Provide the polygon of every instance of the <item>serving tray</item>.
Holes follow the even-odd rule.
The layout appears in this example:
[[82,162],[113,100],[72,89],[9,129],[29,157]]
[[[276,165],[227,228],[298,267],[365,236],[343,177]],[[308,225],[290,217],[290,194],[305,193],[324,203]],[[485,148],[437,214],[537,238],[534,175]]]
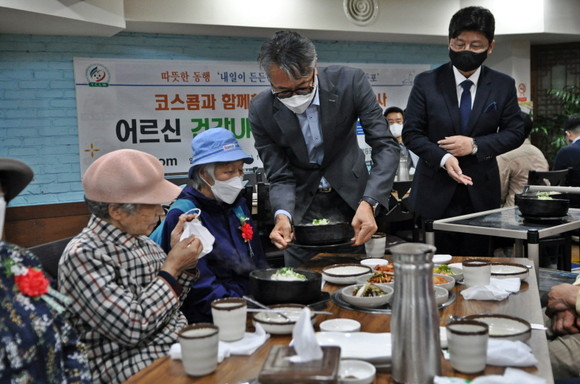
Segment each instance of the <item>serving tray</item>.
[[[342,297],[340,290],[331,293],[331,298],[335,304],[343,308],[355,311],[374,314],[392,314],[392,309],[390,304],[375,308],[367,308],[354,306],[346,302]],[[438,306],[439,311],[440,310],[448,306],[455,301],[456,297],[455,293],[450,291],[448,299],[443,303]]]

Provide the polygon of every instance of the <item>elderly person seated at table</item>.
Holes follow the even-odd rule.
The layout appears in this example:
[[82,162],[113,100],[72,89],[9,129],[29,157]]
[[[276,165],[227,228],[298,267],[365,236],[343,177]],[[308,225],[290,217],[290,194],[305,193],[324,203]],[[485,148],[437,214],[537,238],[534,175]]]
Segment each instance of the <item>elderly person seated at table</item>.
[[189,322],[211,321],[211,302],[216,299],[226,297],[240,297],[248,293],[249,274],[252,270],[266,268],[267,264],[260,240],[253,232],[254,226],[249,208],[244,197],[240,195],[243,185],[243,164],[253,162],[252,157],[244,152],[231,132],[223,128],[212,128],[201,133],[192,140],[192,165],[189,171],[189,176],[193,184],[184,188],[178,199],[169,210],[162,231],[160,243],[163,249],[168,250],[170,234],[182,213],[193,208],[200,208],[200,221],[215,238],[212,251],[199,260],[198,267],[201,276],[194,284],[182,307],[182,311],[187,317]]
[[83,180],[86,201],[92,214],[86,227],[67,246],[59,263],[59,289],[72,298],[72,321],[87,349],[92,376],[95,383],[121,383],[162,356],[166,356],[172,344],[177,342],[177,334],[188,322],[179,309],[197,275],[196,264],[202,246],[198,237],[191,236],[179,241],[185,221],[194,219],[194,215],[182,215],[172,235],[172,250],[167,253],[147,237],[164,213],[161,205],[171,202],[181,192],[180,188],[164,179],[163,168],[158,159],[143,152],[128,149],[115,151],[104,155],[92,163],[85,172]]
[[580,381],[580,279],[579,275],[573,284],[560,284],[551,288],[548,294],[548,299],[546,309],[546,315],[551,319],[546,323],[549,327],[548,335],[549,341],[549,350],[553,373],[555,379],[562,379],[575,378]]
[[[51,288],[47,279],[42,271],[41,263],[35,255],[23,248],[0,240],[0,323],[0,337],[2,344],[0,351],[0,383],[91,383],[91,376],[84,350],[72,326],[65,319],[68,299]],[[18,159],[0,158],[0,238],[3,231],[4,219],[7,203],[26,187],[33,177],[32,169]]]

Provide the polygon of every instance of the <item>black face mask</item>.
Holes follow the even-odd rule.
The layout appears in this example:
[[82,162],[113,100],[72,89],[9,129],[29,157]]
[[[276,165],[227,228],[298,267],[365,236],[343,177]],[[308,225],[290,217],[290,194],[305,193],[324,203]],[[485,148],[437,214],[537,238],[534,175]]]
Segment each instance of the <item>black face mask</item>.
[[480,53],[476,53],[466,50],[457,52],[449,48],[449,56],[452,63],[457,69],[464,72],[468,72],[477,69],[484,62],[487,57],[487,50]]

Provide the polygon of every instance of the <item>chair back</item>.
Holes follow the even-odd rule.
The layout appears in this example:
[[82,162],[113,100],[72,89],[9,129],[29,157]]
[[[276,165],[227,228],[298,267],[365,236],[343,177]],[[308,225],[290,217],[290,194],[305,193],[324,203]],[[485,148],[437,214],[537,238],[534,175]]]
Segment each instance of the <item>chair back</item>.
[[570,168],[561,170],[543,171],[530,170],[528,173],[528,185],[541,185],[560,186],[564,186],[568,185],[568,179]]
[[58,275],[58,264],[64,250],[67,245],[74,236],[30,247],[29,250],[38,257],[42,265],[44,272],[51,278],[57,281]]

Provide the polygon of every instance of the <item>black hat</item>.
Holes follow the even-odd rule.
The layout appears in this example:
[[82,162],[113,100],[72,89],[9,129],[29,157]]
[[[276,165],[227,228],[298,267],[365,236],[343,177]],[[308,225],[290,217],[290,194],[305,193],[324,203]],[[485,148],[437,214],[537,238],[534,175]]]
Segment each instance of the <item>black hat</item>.
[[0,157],[0,182],[3,190],[5,202],[8,202],[15,197],[29,184],[32,179],[34,174],[32,170],[28,165],[21,161],[16,159]]

